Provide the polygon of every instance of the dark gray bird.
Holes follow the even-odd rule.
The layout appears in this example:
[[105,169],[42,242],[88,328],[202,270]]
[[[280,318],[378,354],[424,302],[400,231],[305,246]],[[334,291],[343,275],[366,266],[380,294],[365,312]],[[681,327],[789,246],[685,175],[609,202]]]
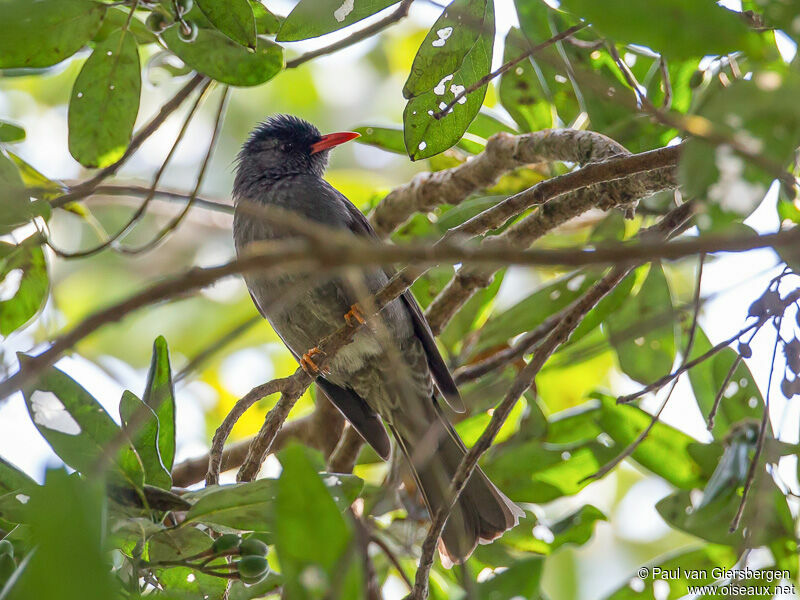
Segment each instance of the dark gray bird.
[[[437,391],[454,408],[462,407],[459,393],[418,304],[409,291],[385,307],[379,315],[381,327],[360,327],[353,341],[336,354],[327,373],[319,374],[312,360],[317,342],[343,325],[345,318],[361,319],[357,305],[359,296],[348,278],[286,273],[279,275],[249,273],[244,277],[256,306],[300,363],[316,377],[318,386],[358,432],[386,461],[392,449],[384,424],[388,426],[408,461],[431,515],[443,504],[452,477],[466,449],[437,404]],[[257,212],[261,204],[295,212],[312,221],[363,236],[376,235],[365,217],[351,202],[322,178],[330,149],[359,135],[349,132],[321,135],[316,127],[296,116],[276,115],[255,128],[240,152],[234,187],[234,238],[238,254],[251,242],[295,236]],[[448,519],[439,548],[444,561],[463,562],[480,542],[490,542],[515,525],[524,512],[497,489],[480,469],[476,469]],[[373,294],[387,284],[390,274],[382,268],[365,269],[360,276],[363,291]]]

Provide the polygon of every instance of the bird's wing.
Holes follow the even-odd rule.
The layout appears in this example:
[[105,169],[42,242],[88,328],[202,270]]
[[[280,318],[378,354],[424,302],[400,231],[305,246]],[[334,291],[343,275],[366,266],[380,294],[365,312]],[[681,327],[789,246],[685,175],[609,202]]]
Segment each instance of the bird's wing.
[[[422,344],[426,354],[429,367],[437,387],[448,404],[455,411],[461,413],[465,412],[465,408],[456,384],[437,346],[431,329],[419,305],[409,289],[401,295],[401,299],[412,321],[415,334]],[[343,195],[330,185],[329,187],[336,195],[345,209],[348,217],[348,227],[355,234],[378,239],[376,234],[366,217]],[[390,279],[395,272],[388,268],[383,268]]]
[[[351,389],[338,386],[319,375],[315,382],[332,403],[352,425],[362,438],[373,447],[382,459],[388,460],[391,454],[391,442],[382,421],[363,399]],[[285,341],[278,330],[273,327],[273,329],[299,363],[301,358]],[[264,318],[268,318],[251,292],[250,295],[255,305]]]

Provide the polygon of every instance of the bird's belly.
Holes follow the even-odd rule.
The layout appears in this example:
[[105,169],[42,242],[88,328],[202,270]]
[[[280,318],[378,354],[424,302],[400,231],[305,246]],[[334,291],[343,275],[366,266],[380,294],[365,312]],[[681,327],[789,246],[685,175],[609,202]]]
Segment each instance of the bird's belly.
[[[262,311],[267,317],[276,332],[296,355],[301,355],[318,344],[323,339],[345,325],[344,316],[350,309],[350,303],[336,281],[330,281],[320,284],[318,278],[306,278],[295,274],[270,278],[248,277],[248,286]],[[341,348],[334,357],[330,366],[332,372],[343,375],[355,372],[362,368],[367,360],[384,352],[374,334],[365,327],[356,333],[352,342]]]

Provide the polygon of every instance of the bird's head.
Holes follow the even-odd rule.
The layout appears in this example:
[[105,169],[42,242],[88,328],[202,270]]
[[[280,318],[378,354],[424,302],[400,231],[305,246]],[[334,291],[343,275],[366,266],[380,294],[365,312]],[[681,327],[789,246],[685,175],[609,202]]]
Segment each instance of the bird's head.
[[271,117],[256,127],[251,133],[239,154],[237,178],[256,179],[261,181],[278,179],[287,175],[311,173],[321,176],[327,166],[329,150],[360,135],[353,132],[342,132],[322,135],[314,125],[295,116],[280,114]]

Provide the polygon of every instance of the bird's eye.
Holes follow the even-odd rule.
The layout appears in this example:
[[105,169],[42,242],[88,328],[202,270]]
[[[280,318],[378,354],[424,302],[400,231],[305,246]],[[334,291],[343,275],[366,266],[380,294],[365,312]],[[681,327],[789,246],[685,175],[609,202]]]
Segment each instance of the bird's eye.
[[284,152],[287,152],[292,150],[292,145],[289,143],[284,143],[280,145],[280,150]]

